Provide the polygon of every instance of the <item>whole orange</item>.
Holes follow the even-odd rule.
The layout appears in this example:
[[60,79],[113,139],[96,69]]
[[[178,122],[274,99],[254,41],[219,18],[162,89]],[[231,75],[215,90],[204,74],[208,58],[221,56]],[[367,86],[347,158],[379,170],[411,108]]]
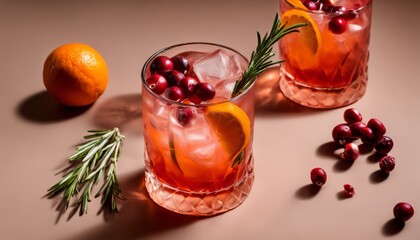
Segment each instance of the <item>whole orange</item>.
[[77,43],[69,43],[61,46],[53,50],[47,58],[44,64],[43,75],[43,82],[48,92],[59,102],[68,106],[84,106],[89,105],[96,101],[104,92],[108,83],[108,69],[105,61],[101,55],[93,48],[85,44]]

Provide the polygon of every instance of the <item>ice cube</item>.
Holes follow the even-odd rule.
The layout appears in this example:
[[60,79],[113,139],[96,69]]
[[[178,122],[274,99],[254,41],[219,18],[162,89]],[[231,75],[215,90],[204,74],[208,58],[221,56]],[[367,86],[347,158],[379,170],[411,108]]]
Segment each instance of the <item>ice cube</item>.
[[194,71],[199,79],[199,80],[203,82],[207,82],[214,86],[221,81],[226,80],[233,78],[237,78],[238,76],[244,69],[243,64],[235,55],[231,56],[223,50],[219,49],[198,60],[193,66]]
[[223,99],[226,100],[230,99],[235,85],[236,83],[236,81],[223,81],[219,83],[218,83],[215,88],[216,94],[215,98],[219,99]]

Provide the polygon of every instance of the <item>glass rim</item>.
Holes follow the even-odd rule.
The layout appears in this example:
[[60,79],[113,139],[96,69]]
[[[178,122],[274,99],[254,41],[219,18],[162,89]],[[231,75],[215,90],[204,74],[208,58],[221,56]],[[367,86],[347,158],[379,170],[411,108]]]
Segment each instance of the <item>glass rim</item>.
[[[327,13],[321,10],[314,10],[304,9],[298,6],[296,6],[287,0],[281,0],[279,1],[283,1],[291,7],[291,8],[300,10],[308,13],[315,14],[333,15],[339,15],[339,13]],[[357,12],[359,12],[366,8],[370,5],[372,4],[373,0],[368,0],[366,4],[363,5],[356,9],[351,9]]]
[[232,98],[215,102],[211,102],[195,104],[184,103],[168,99],[164,97],[153,92],[146,84],[146,70],[149,63],[160,54],[172,49],[179,47],[190,45],[203,45],[219,47],[226,49],[233,52],[241,57],[249,64],[249,59],[236,50],[230,47],[220,44],[208,42],[189,42],[185,43],[181,43],[162,48],[154,53],[147,59],[142,68],[141,75],[142,80],[142,84],[149,94],[156,98],[169,104],[174,104],[187,107],[203,107],[220,104],[227,102],[232,102],[239,99],[245,95],[254,87],[255,81],[244,91],[238,95]]

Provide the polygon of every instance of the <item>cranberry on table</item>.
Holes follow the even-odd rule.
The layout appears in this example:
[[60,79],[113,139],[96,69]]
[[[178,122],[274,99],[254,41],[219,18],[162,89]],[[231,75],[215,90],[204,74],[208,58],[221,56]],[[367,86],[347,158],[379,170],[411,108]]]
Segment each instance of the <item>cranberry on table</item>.
[[400,220],[401,221],[407,221],[414,216],[414,209],[411,204],[404,202],[400,202],[395,205],[393,209],[393,213],[396,219]]
[[345,144],[351,139],[352,135],[350,127],[346,124],[340,124],[333,128],[332,134],[333,140],[340,145],[344,145]]
[[345,121],[350,124],[353,123],[357,122],[361,122],[362,120],[362,114],[356,109],[354,108],[350,108],[345,110],[343,116]]
[[185,98],[184,94],[180,88],[176,86],[171,86],[173,87],[168,87],[163,95],[167,98],[174,101],[181,101]]
[[215,91],[214,87],[210,84],[205,82],[201,82],[197,84],[196,85],[194,88],[194,93],[196,97],[203,101],[205,101],[213,99],[215,95]]
[[377,141],[375,146],[375,150],[379,153],[383,154],[387,154],[392,150],[393,146],[394,146],[393,141],[390,137],[386,136],[381,136]]
[[387,156],[382,157],[379,162],[379,166],[382,171],[386,173],[389,173],[394,170],[395,166],[395,158],[391,156],[387,155]]
[[353,186],[349,184],[344,184],[343,186],[344,190],[344,194],[348,197],[353,197],[355,194],[355,190]]
[[363,143],[367,144],[372,145],[374,144],[376,140],[376,136],[372,129],[368,127],[363,127],[365,128],[360,129],[360,138]]
[[197,78],[186,76],[188,77],[183,78],[178,84],[178,88],[179,86],[187,96],[193,95],[195,87],[199,82]]
[[185,76],[184,74],[176,70],[169,70],[164,73],[164,75],[167,81],[169,86],[177,86],[178,84]]
[[190,69],[191,66],[189,62],[185,57],[179,56],[178,55],[171,58],[172,63],[173,61],[174,69],[178,71],[179,71],[184,74],[188,74],[187,73]]
[[174,66],[172,61],[171,60],[171,59],[166,56],[157,56],[152,62],[150,66],[150,69],[152,73],[159,72],[165,72],[173,69]]
[[345,160],[350,161],[354,161],[359,157],[360,153],[359,148],[356,144],[352,143],[349,143],[345,144],[343,153],[340,156]]
[[377,137],[379,137],[383,136],[386,132],[386,128],[384,124],[379,120],[375,118],[373,118],[368,121],[367,126],[368,127],[374,132]]
[[335,34],[340,34],[344,33],[347,29],[347,21],[342,17],[333,17],[329,22],[328,26],[330,31]]
[[166,78],[159,74],[153,74],[148,78],[146,79],[146,83],[149,88],[155,93],[159,95],[163,93],[166,89],[168,86],[168,82],[167,84]]
[[180,124],[185,127],[191,125],[192,121],[195,117],[196,114],[192,108],[186,107],[181,107],[176,110],[176,118],[179,124]]
[[321,168],[316,168],[312,169],[310,174],[311,182],[315,185],[320,187],[324,185],[325,184],[327,179],[327,175],[325,171]]
[[352,136],[353,139],[357,139],[360,138],[361,134],[361,129],[366,127],[366,124],[362,122],[356,122],[349,125],[349,126],[351,130]]

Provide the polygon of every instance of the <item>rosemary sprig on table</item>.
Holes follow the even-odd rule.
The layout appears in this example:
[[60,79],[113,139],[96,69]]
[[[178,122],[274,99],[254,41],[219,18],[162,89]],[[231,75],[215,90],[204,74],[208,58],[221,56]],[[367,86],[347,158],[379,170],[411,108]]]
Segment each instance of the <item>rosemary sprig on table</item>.
[[80,215],[87,213],[88,208],[88,204],[93,186],[97,184],[102,177],[104,182],[94,197],[102,196],[101,202],[102,206],[109,204],[112,212],[118,212],[116,201],[117,198],[122,198],[120,189],[116,174],[117,168],[117,163],[121,150],[122,145],[124,138],[120,133],[118,127],[112,130],[89,130],[90,135],[84,136],[85,142],[77,146],[74,154],[68,159],[72,165],[72,170],[65,175],[60,181],[48,189],[48,195],[53,196],[60,193],[63,193],[64,208],[67,209],[71,199],[77,195],[81,191],[83,192],[75,204],[75,207],[80,208]]
[[282,25],[277,13],[270,33],[266,33],[262,39],[260,34],[261,33],[257,32],[258,42],[256,49],[252,52],[249,64],[247,68],[242,75],[241,79],[237,81],[234,87],[231,97],[237,96],[248,89],[256,79],[257,74],[258,75],[271,66],[281,63],[285,61],[280,61],[274,62],[269,59],[274,56],[273,49],[273,45],[278,42],[281,38],[290,33],[295,32],[299,32],[298,28],[306,25],[306,23],[300,23],[287,27],[286,26],[287,23]]

